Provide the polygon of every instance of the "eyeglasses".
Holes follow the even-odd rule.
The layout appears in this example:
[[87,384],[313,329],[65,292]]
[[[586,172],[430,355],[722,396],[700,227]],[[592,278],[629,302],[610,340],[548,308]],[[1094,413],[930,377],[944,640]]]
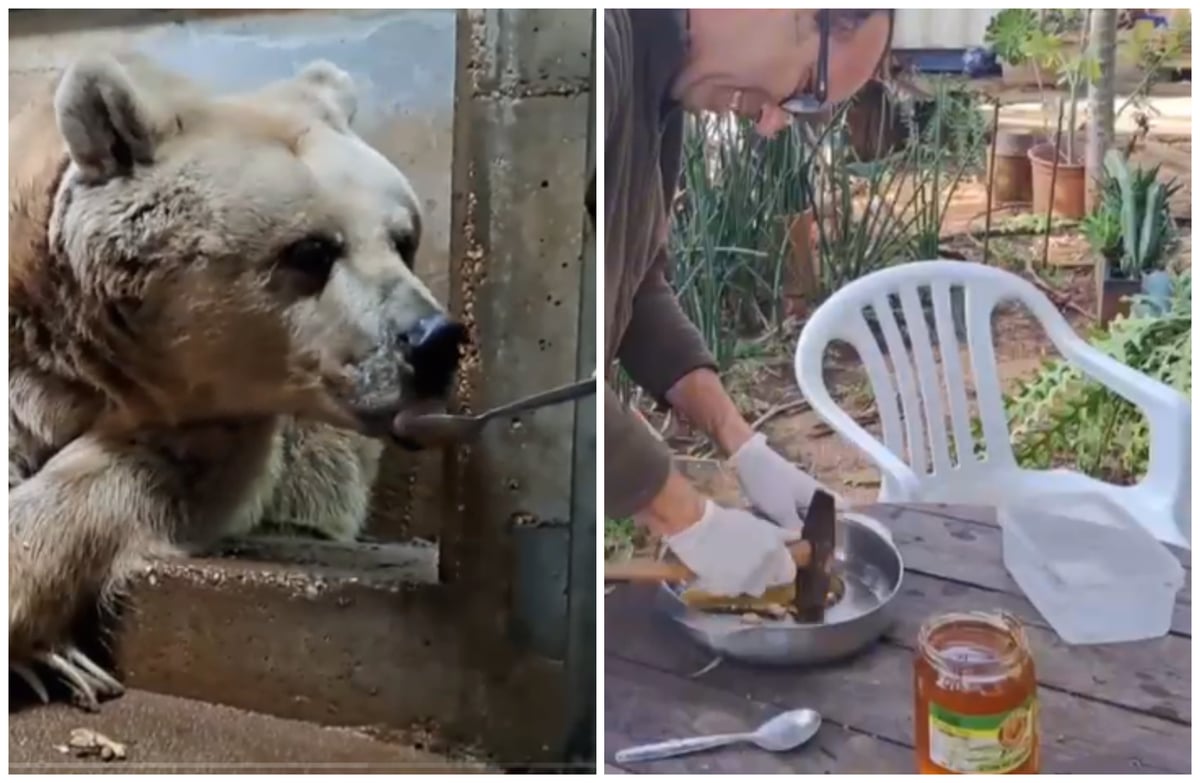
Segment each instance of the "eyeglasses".
[[[817,19],[819,34],[819,47],[816,78],[812,91],[808,93],[800,92],[785,100],[780,105],[783,110],[795,115],[808,115],[820,113],[826,106],[828,91],[828,77],[829,45],[831,25],[830,10],[817,10]],[[890,49],[894,27],[895,9],[887,9],[888,19],[888,36],[877,70],[881,69]]]

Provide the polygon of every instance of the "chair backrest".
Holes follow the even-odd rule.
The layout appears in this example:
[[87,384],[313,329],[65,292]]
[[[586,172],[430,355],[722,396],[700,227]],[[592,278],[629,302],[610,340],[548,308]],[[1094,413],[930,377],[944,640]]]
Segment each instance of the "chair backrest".
[[[996,305],[1004,301],[1017,301],[1029,308],[1055,342],[1073,333],[1068,322],[1038,289],[1017,275],[977,263],[939,260],[908,263],[874,272],[843,287],[822,304],[805,325],[796,351],[795,368],[800,389],[818,413],[835,405],[824,381],[824,355],[831,341],[850,343],[863,362],[877,403],[885,447],[920,476],[975,468],[985,458],[991,467],[1015,464],[997,369],[991,318]],[[968,359],[973,375],[985,455],[978,455],[959,341],[964,328]],[[852,420],[841,419],[843,425],[859,429],[856,439],[873,437]],[[941,373],[934,354],[941,353]],[[897,309],[903,317],[903,328],[897,317]]]

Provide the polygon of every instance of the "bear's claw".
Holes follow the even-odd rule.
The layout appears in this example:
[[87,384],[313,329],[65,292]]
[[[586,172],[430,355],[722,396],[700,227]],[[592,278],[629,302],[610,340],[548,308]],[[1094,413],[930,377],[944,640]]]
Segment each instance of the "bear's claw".
[[34,670],[25,664],[21,663],[10,663],[10,669],[26,682],[35,693],[43,704],[48,704],[50,700],[48,692],[44,684],[41,679]]
[[[36,662],[43,664],[62,677],[69,686],[77,701],[85,710],[93,712],[98,711],[100,698],[121,696],[125,689],[118,680],[108,673],[73,645],[58,651],[44,651],[33,656]],[[9,668],[28,684],[44,704],[50,702],[48,692],[40,676],[27,664],[11,662]]]

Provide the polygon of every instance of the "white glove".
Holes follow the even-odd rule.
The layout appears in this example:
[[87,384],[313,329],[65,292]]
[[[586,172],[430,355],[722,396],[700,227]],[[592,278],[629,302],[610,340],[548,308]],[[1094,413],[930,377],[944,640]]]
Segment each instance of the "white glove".
[[697,576],[695,587],[709,593],[730,596],[747,595],[759,597],[771,586],[793,582],[796,574],[795,562],[785,543],[799,539],[799,533],[781,528],[746,511],[723,507],[707,499],[704,513],[699,521],[679,533],[666,537],[666,543],[678,558]]
[[[769,446],[765,435],[758,433],[751,437],[732,457],[743,493],[754,508],[784,528],[798,532],[803,529],[802,509],[807,509],[815,492],[819,489],[830,492],[813,478],[799,469]],[[845,504],[837,494],[829,493],[834,496],[836,506],[840,508]]]

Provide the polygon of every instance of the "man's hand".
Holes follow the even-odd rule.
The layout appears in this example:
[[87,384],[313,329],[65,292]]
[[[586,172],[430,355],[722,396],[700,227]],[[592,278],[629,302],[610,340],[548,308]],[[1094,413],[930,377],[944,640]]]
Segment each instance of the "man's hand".
[[[817,489],[827,490],[813,478],[796,467],[767,444],[765,435],[760,433],[751,437],[733,454],[732,461],[737,471],[742,491],[754,508],[785,528],[799,533],[804,523],[799,511],[808,507]],[[843,506],[842,500],[835,495],[837,506]]]
[[794,582],[797,567],[786,546],[787,542],[798,539],[799,533],[786,530],[743,510],[725,508],[708,499],[700,521],[666,538],[666,543],[674,553],[697,576],[695,587],[711,594],[730,596],[748,595],[760,597],[769,587]]
[[798,533],[781,528],[748,512],[725,508],[702,495],[678,471],[672,470],[663,488],[646,509],[635,516],[636,521],[662,537],[669,548],[696,575],[699,588],[715,594],[761,596],[769,586],[792,582],[796,572],[794,560],[784,544],[798,538]]
[[[755,433],[739,412],[716,374],[707,369],[699,369],[683,377],[667,392],[667,399],[683,417],[706,432],[731,459],[737,471],[743,493],[757,510],[781,526],[798,532],[804,524],[799,511],[807,508],[816,489],[826,489],[768,446],[764,435]],[[843,506],[842,500],[835,495],[837,506]]]

